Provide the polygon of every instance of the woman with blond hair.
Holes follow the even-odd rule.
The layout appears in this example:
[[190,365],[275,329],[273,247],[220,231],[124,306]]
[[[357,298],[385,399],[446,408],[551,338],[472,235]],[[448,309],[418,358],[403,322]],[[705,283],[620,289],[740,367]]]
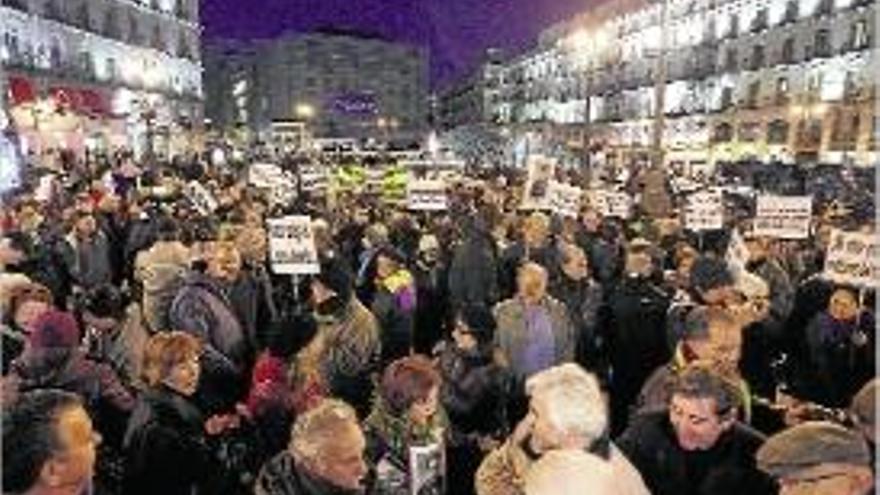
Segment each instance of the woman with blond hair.
[[143,376],[146,389],[130,419],[123,443],[125,454],[125,494],[165,494],[213,493],[210,488],[220,478],[218,464],[213,460],[205,435],[205,431],[217,433],[223,428],[214,417],[208,423],[191,399],[196,390],[201,370],[199,361],[203,346],[196,337],[186,333],[175,331],[153,335],[146,344],[143,363]]

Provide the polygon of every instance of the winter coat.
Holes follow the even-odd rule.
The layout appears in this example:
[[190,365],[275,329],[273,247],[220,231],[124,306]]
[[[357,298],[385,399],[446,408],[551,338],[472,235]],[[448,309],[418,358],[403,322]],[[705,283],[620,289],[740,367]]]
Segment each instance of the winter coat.
[[669,300],[667,294],[647,279],[635,277],[626,277],[613,287],[608,296],[608,320],[602,325],[606,334],[612,369],[611,394],[612,431],[616,433],[621,431],[626,422],[629,408],[633,403],[642,385],[654,370],[668,361],[672,355],[667,346],[665,324]]
[[[493,312],[497,323],[497,329],[495,333],[495,344],[510,363],[514,363],[514,357],[522,355],[528,342],[528,332],[525,303],[520,298],[511,298],[496,305]],[[575,356],[575,335],[564,304],[549,296],[545,296],[541,304],[549,314],[555,345],[555,364],[573,361]],[[521,381],[528,377],[523,375],[522,371],[511,368],[511,372],[517,380]]]
[[716,495],[719,479],[732,479],[748,488],[729,493],[748,493],[752,495],[759,495],[775,493],[772,480],[758,470],[755,464],[755,453],[765,440],[763,435],[738,422],[720,436],[715,445],[708,450],[688,452],[681,448],[666,409],[639,416],[617,441],[620,448],[641,474],[652,494],[657,495]]
[[141,382],[141,372],[143,351],[149,336],[144,327],[140,308],[137,304],[133,304],[128,307],[125,320],[120,323],[116,331],[97,334],[88,331],[84,341],[88,357],[96,361],[110,365],[125,385],[129,387],[137,387]]
[[334,486],[329,482],[310,475],[302,468],[298,466],[290,453],[285,451],[278,454],[264,465],[257,478],[254,488],[254,495],[357,495],[358,491],[347,490]]
[[90,239],[84,240],[72,234],[66,237],[67,246],[64,252],[64,259],[73,278],[79,286],[86,290],[102,285],[111,284],[113,280],[113,267],[111,257],[110,242],[106,233],[99,229]]
[[[415,325],[414,346],[417,353],[428,355],[436,344],[443,338],[446,325],[450,314],[448,290],[446,285],[447,273],[445,266],[438,262],[430,266],[419,260],[413,273],[415,277],[417,296],[417,301],[423,301],[417,305],[415,316]],[[425,304],[428,300],[431,304]]]
[[397,358],[409,354],[412,348],[417,294],[414,280],[410,272],[402,269],[378,283],[371,308],[379,324],[382,346],[382,352],[383,362],[387,363]]
[[318,335],[322,340],[324,345],[319,364],[322,376],[330,391],[330,395],[341,399],[352,405],[360,413],[364,415],[368,410],[373,387],[371,375],[379,371],[381,348],[379,329],[376,317],[353,295],[345,304],[337,303],[335,310],[317,315],[318,325]]
[[803,391],[805,397],[826,406],[840,408],[846,407],[859,389],[876,374],[876,357],[874,353],[876,336],[875,331],[875,322],[872,312],[864,311],[859,320],[843,321],[834,320],[826,311],[816,316],[807,327],[806,336],[808,351],[808,364],[805,368],[809,370],[813,380],[807,381]]
[[600,313],[603,303],[603,294],[601,286],[596,282],[589,279],[578,281],[573,280],[563,274],[550,289],[550,293],[565,305],[570,320],[575,331],[576,353],[578,362],[585,365],[590,369],[596,369],[602,336],[598,332],[598,328]]
[[186,277],[189,264],[189,250],[180,242],[157,242],[150,249],[141,252],[136,256],[134,278],[142,285],[142,304],[145,320],[151,332],[169,329],[168,319],[171,305]]
[[109,408],[120,414],[126,415],[133,409],[135,401],[128,389],[125,388],[119,378],[110,366],[90,360],[77,348],[48,348],[42,349],[26,348],[25,352],[13,363],[11,373],[20,378],[19,387],[20,392],[36,389],[55,388],[74,393],[82,397],[89,411],[95,413],[100,409]]
[[499,291],[497,275],[497,265],[495,248],[487,234],[472,233],[455,251],[451,264],[448,277],[448,281],[450,302],[453,308],[472,304],[488,306],[494,305],[499,299]]
[[246,266],[230,291],[230,299],[246,333],[252,349],[263,349],[268,343],[264,333],[278,317],[278,311],[273,300],[273,291],[268,272],[264,266]]
[[173,301],[169,317],[172,328],[193,334],[203,342],[202,373],[200,382],[198,403],[207,414],[230,408],[242,393],[245,367],[248,361],[249,351],[244,332],[236,316],[226,291],[218,281],[203,273],[192,272],[183,287]]
[[506,371],[494,362],[491,348],[485,351],[477,350],[465,351],[450,342],[444,344],[439,354],[439,368],[442,378],[440,397],[441,402],[448,415],[453,432],[456,436],[469,434],[490,435],[500,431],[505,427],[504,404],[507,386]]
[[[481,495],[524,495],[525,476],[531,466],[539,458],[533,458],[520,444],[515,444],[509,438],[502,446],[489,453],[480,466],[475,477],[476,494]],[[606,456],[601,456],[609,462],[616,481],[616,494],[621,495],[650,495],[640,474],[623,453],[612,443]]]
[[501,298],[509,298],[515,295],[517,287],[517,276],[519,268],[527,262],[534,262],[545,268],[551,281],[555,280],[558,274],[560,263],[559,254],[549,239],[543,246],[537,248],[528,246],[523,241],[519,241],[505,249],[500,258],[498,275],[500,295]]
[[160,388],[145,391],[130,419],[123,445],[125,456],[125,493],[135,495],[143,494],[184,495],[217,493],[210,490],[214,480],[218,479],[219,463],[215,462],[204,435],[204,417],[190,400],[161,385]]

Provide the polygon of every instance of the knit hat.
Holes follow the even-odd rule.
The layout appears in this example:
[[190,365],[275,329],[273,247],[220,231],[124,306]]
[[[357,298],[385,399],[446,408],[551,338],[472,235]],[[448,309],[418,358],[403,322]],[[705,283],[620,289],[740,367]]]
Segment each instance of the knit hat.
[[692,288],[700,292],[706,292],[713,289],[725,286],[732,286],[734,281],[731,273],[723,261],[709,256],[701,256],[694,261],[691,268],[690,277],[690,283]]
[[35,348],[41,349],[52,348],[71,348],[79,345],[80,333],[79,328],[75,319],[71,314],[55,310],[51,310],[44,313],[35,321],[30,337],[30,344]]
[[463,307],[459,312],[459,316],[463,323],[467,326],[470,333],[481,343],[491,342],[494,338],[494,334],[497,326],[494,316],[488,308],[482,305],[472,304]]
[[880,384],[880,378],[874,378],[863,386],[854,397],[849,408],[851,414],[861,423],[867,426],[875,425],[876,421],[876,403],[877,389]]
[[870,451],[864,438],[858,433],[831,422],[817,421],[803,423],[792,428],[785,430],[770,437],[756,453],[757,464],[759,468],[775,477],[783,477],[799,471],[823,464],[832,463],[862,466],[871,466]]
[[322,262],[320,266],[320,272],[314,278],[330,290],[334,292],[343,300],[348,300],[352,292],[353,277],[347,267],[339,259],[333,258]]

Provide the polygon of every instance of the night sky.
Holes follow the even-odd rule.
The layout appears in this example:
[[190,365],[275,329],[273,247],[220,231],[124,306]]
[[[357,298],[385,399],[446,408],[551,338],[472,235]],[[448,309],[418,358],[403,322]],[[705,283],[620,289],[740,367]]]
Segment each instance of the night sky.
[[377,34],[383,37],[428,47],[430,51],[432,84],[436,87],[442,87],[469,74],[478,63],[487,47],[500,47],[507,53],[516,53],[534,44],[540,31],[554,23],[583,11],[602,0],[201,0],[206,39],[223,38],[245,39],[274,37],[286,31],[303,32],[319,28],[336,28]]

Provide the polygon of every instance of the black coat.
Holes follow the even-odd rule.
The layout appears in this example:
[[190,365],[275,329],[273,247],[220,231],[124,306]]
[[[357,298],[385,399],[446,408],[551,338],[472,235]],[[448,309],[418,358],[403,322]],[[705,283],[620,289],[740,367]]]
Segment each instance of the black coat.
[[759,495],[776,493],[771,479],[758,470],[755,464],[755,453],[765,440],[764,436],[741,423],[737,423],[720,437],[714,446],[708,451],[688,452],[680,447],[673,428],[668,418],[668,411],[664,410],[640,415],[616,442],[619,447],[640,473],[651,493],[655,495],[717,495],[728,493]]
[[125,493],[133,495],[143,494],[188,495],[195,493],[211,493],[211,486],[218,478],[218,463],[214,462],[203,431],[204,420],[200,411],[186,398],[164,387],[159,389],[152,389],[145,392],[130,419],[124,442],[125,462]]

